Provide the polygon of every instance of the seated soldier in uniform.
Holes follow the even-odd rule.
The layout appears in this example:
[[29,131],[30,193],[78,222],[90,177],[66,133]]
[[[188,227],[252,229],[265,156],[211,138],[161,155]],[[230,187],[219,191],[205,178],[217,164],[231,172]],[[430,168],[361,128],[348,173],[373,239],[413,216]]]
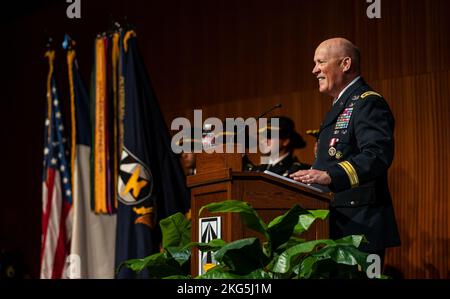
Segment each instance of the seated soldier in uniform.
[[183,144],[189,144],[189,151],[186,152],[184,151],[179,154],[179,157],[183,171],[186,176],[195,175],[196,173],[196,153],[194,152],[196,143],[200,145],[201,147],[201,140],[198,140],[194,138],[194,129],[192,129],[190,138],[182,138],[179,143],[180,146],[183,146]]
[[196,174],[196,154],[192,152],[188,153],[183,152],[181,153],[180,154],[180,159],[183,169],[184,174],[187,176]]
[[[267,140],[260,140],[262,144],[269,147],[269,149],[279,148],[279,158],[267,164],[263,164],[255,166],[247,159],[245,165],[245,170],[262,172],[266,170],[273,172],[280,175],[287,176],[299,170],[310,169],[310,165],[302,163],[293,155],[293,150],[303,148],[307,145],[300,134],[295,131],[295,124],[289,117],[279,116],[279,127],[271,127],[271,119],[269,119],[267,127],[260,130],[267,130]],[[271,138],[271,131],[279,129],[279,139]],[[269,157],[270,152],[266,153]]]

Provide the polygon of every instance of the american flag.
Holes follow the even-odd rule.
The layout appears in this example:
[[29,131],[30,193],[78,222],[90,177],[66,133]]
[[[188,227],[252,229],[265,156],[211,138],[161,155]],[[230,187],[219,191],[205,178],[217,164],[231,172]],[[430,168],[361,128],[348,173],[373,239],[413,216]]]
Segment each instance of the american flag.
[[44,160],[43,170],[42,225],[41,262],[40,278],[65,278],[65,263],[70,247],[70,238],[72,223],[72,201],[71,174],[68,165],[69,153],[66,149],[67,142],[64,136],[63,120],[57,93],[53,70],[54,51],[48,51],[46,55],[48,57],[50,67],[47,85],[47,92],[48,108],[45,123]]

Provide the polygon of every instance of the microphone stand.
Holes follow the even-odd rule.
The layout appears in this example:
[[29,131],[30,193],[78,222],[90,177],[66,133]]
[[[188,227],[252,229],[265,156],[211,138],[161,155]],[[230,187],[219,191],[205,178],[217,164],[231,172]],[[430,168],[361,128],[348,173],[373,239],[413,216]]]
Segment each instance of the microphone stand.
[[[255,120],[255,122],[258,122],[258,120],[274,110],[282,107],[282,105],[280,102],[258,116]],[[242,155],[242,159],[247,159],[251,164],[251,162],[248,158],[246,153],[243,153]],[[236,136],[240,134],[242,131],[242,130],[246,128],[247,127],[245,126],[238,131],[237,130]],[[245,145],[245,141],[244,139],[244,143]],[[233,136],[234,138],[234,135]]]

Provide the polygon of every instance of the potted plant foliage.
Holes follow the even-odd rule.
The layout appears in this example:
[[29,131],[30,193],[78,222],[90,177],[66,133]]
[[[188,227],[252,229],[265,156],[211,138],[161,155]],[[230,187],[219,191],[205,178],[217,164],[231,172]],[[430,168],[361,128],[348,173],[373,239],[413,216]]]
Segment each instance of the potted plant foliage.
[[151,278],[190,278],[190,261],[191,251],[194,246],[203,251],[213,251],[217,265],[204,274],[195,278],[206,279],[227,279],[231,278],[246,279],[297,279],[320,278],[366,278],[367,260],[367,254],[358,250],[359,245],[365,241],[364,236],[358,235],[353,235],[337,240],[326,239],[307,241],[301,238],[303,232],[307,231],[316,220],[325,220],[328,215],[328,210],[306,210],[297,205],[293,206],[289,211],[267,223],[262,220],[254,209],[246,202],[234,200],[211,203],[201,208],[200,215],[205,209],[212,213],[226,212],[239,213],[243,222],[248,228],[261,234],[261,238],[252,237],[233,241],[228,243],[220,239],[213,240],[208,243],[201,243],[191,242],[191,223],[180,212],[160,221],[163,236],[162,251],[151,255],[145,258],[128,260],[121,264],[137,272],[147,268]]

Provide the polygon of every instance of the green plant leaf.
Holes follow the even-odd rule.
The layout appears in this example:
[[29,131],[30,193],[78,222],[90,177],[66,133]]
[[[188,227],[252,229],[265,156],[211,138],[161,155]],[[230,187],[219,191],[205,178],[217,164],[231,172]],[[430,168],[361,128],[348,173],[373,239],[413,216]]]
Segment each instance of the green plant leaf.
[[185,246],[183,247],[169,247],[165,248],[165,249],[171,257],[177,261],[180,265],[181,266],[187,262],[188,262],[191,256],[191,248],[186,248]]
[[363,252],[359,250],[355,247],[350,245],[343,245],[336,243],[337,244],[330,245],[323,248],[317,252],[312,255],[319,256],[332,259],[336,263],[348,265],[358,265],[362,266],[364,270],[367,268],[367,262],[366,262],[368,254]]
[[335,241],[328,239],[309,241],[292,246],[279,255],[273,264],[272,270],[277,273],[290,273],[294,270],[294,266],[299,262],[301,257],[314,251],[317,246],[325,245],[326,246],[319,251],[311,254],[312,257],[308,257],[303,260],[302,264],[305,264],[304,269],[300,268],[301,277],[308,276],[313,269],[312,268],[319,260],[331,258],[335,262],[340,264],[353,265],[359,264],[359,265],[364,266],[366,262],[366,254],[356,249],[365,238],[361,235],[350,235]]
[[202,275],[196,277],[196,279],[239,279],[243,276],[235,274],[229,272],[229,271],[230,270],[225,267],[217,266],[213,268],[212,268]]
[[308,214],[303,214],[299,216],[299,220],[297,224],[294,229],[294,234],[299,234],[305,231],[307,231],[317,218],[318,219],[324,220],[328,217],[329,211],[330,210],[308,210]]
[[337,240],[335,240],[335,243],[342,245],[346,245],[353,246],[357,248],[360,246],[361,242],[367,242],[367,240],[364,235],[351,235],[347,236]]
[[173,275],[165,277],[162,279],[189,279],[193,278],[189,275]]
[[283,215],[274,219],[268,226],[268,231],[270,238],[271,245],[272,251],[276,250],[278,247],[288,241],[292,235],[293,231],[299,220],[299,216],[302,214],[308,213],[308,211],[301,208],[297,205],[295,205]]
[[142,259],[134,259],[128,260],[124,262],[117,268],[117,273],[124,266],[136,272],[140,272],[145,269],[148,271],[150,278],[162,278],[173,275],[186,275],[185,271],[179,264],[176,260],[169,256],[165,253],[156,253]]
[[291,209],[282,215],[275,217],[272,221],[271,220],[267,226],[269,228],[271,228],[276,225],[279,225],[282,220],[283,222],[283,220],[289,212],[290,212],[295,208],[297,211],[299,207],[301,210],[302,213],[299,213],[299,215],[303,213],[308,213],[307,210],[301,209],[296,203]]
[[335,244],[332,240],[325,239],[323,240],[315,240],[306,242],[290,247],[277,257],[273,265],[272,271],[278,273],[289,273],[293,271],[293,268],[298,261],[300,256],[312,252],[317,246],[322,245]]
[[146,269],[149,273],[150,278],[157,278],[159,279],[168,277],[176,275],[179,275],[186,276],[188,272],[189,271],[184,268],[180,267],[180,266],[175,260],[171,259],[168,259],[164,261],[164,262],[156,264],[148,265]]
[[308,278],[312,275],[314,266],[318,261],[322,259],[322,257],[318,256],[308,256],[302,260],[301,263],[296,265],[294,271],[294,272],[298,274],[298,278],[303,279]]
[[202,251],[216,251],[223,247],[223,246],[227,244],[226,242],[220,239],[213,239],[209,243],[205,243],[191,242],[181,247],[176,246],[170,247],[165,248],[168,254],[173,258],[182,266],[189,261],[192,251],[192,247],[198,247]]
[[260,242],[258,238],[247,238],[232,242],[227,244],[217,251],[215,252],[214,257],[219,263],[222,263],[228,267],[230,271],[236,274],[242,275],[246,275],[259,268],[262,268],[264,263],[262,250]]
[[126,267],[136,272],[140,272],[150,264],[158,263],[164,260],[165,258],[165,254],[163,253],[156,253],[141,259],[130,259],[123,262],[117,267],[117,273],[119,272],[122,267]]
[[329,210],[308,210],[308,211],[311,215],[317,219],[326,220],[329,215]]
[[163,248],[172,247],[181,247],[187,244],[191,241],[191,223],[187,220],[183,214],[178,212],[160,221],[160,225],[162,232],[163,237],[162,244]]
[[245,275],[242,275],[231,273],[227,267],[216,266],[208,271],[208,272],[202,275],[197,277],[199,279],[273,279],[273,275],[272,274],[267,272],[262,269],[257,269]]
[[242,276],[242,279],[273,279],[273,275],[269,272],[267,272],[262,269],[258,269],[246,275]]
[[190,257],[192,252],[192,248],[195,247],[199,248],[199,250],[204,251],[216,251],[223,247],[223,246],[227,244],[226,242],[220,239],[215,239],[207,243],[191,242],[181,247],[176,246],[172,246],[165,248],[168,254],[172,257],[181,265],[182,265],[188,261]]
[[293,237],[291,237],[287,242],[278,247],[277,252],[281,253],[290,248],[299,244],[307,242],[306,241],[306,240],[301,238]]
[[197,243],[196,245],[200,251],[216,251],[220,249],[226,245],[228,243],[221,239],[214,239],[207,243]]
[[337,263],[331,259],[322,259],[317,261],[314,265],[314,269],[308,278],[313,279],[362,279],[367,278],[366,272],[359,271],[357,265],[349,265]]
[[304,214],[306,215],[301,215],[299,216],[299,220],[297,224],[294,229],[294,233],[296,234],[300,234],[308,230],[313,223],[314,223],[315,219],[313,216],[309,214]]
[[[330,274],[331,269],[335,272],[334,276],[342,274],[343,270],[344,268],[346,277],[356,277],[362,273],[356,274],[351,272],[359,272],[356,267],[351,268],[347,267],[341,267],[334,264],[353,266],[360,265],[363,271],[365,272],[367,268],[367,253],[362,252],[356,248],[353,244],[359,244],[357,241],[360,238],[348,238],[346,237],[326,246],[317,252],[313,253],[302,261],[299,270],[299,278],[322,277]],[[323,260],[332,260],[334,263],[325,262]],[[325,263],[326,267],[322,266]],[[353,239],[356,239],[356,242]]]
[[205,208],[212,213],[224,212],[239,213],[246,226],[251,229],[264,235],[266,239],[269,239],[269,235],[267,231],[267,227],[265,223],[261,219],[258,215],[256,211],[247,203],[242,201],[236,200],[225,200],[227,201],[217,202],[211,203],[204,206],[199,210],[199,216]]
[[204,243],[193,242],[189,242],[189,243],[183,246],[182,246],[180,250],[184,250],[191,249],[194,247],[195,247],[199,244],[203,244]]

